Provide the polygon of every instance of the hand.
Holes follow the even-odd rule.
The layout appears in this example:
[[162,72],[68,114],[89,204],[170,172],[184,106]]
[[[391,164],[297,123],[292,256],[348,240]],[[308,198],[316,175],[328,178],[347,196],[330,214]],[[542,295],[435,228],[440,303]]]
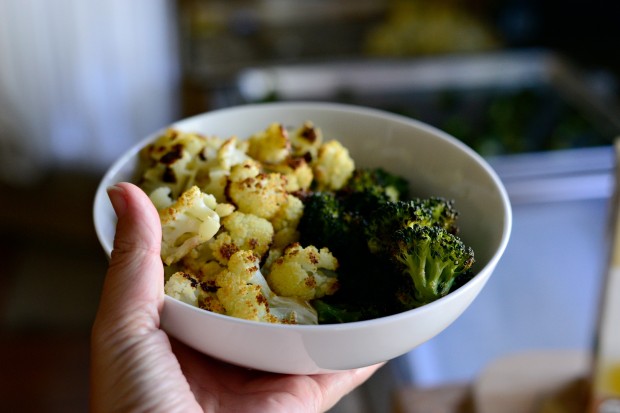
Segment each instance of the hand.
[[160,256],[161,228],[157,212],[147,196],[133,184],[122,183],[108,189],[108,193],[118,219],[113,251],[104,284],[99,307],[92,331],[91,358],[91,412],[121,412],[138,411],[161,412],[316,412],[325,411],[333,406],[346,394],[369,378],[380,366],[375,366],[333,374],[307,376],[274,374],[240,368],[212,359],[170,338],[159,328],[160,316],[164,301],[163,282],[163,267]]

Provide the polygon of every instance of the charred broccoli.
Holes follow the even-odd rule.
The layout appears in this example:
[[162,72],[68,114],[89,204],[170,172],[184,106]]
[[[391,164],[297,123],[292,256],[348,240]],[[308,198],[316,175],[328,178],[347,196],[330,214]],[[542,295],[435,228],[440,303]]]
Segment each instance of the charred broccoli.
[[373,169],[357,169],[344,187],[338,193],[339,198],[341,199],[347,209],[365,216],[373,212],[373,210],[386,202],[407,198],[409,193],[409,183],[404,178],[390,173],[380,168]]
[[395,231],[417,224],[427,226],[439,226],[453,234],[457,233],[456,221],[458,214],[451,201],[438,197],[432,197],[423,199],[418,198],[407,201],[386,202],[380,205],[368,218],[364,231],[370,251],[375,254],[384,254],[388,245],[385,240],[390,239]]
[[453,201],[439,197],[409,199],[408,184],[406,180],[380,169],[355,170],[345,187],[337,191],[314,192],[304,197],[304,212],[299,224],[302,245],[327,246],[339,260],[338,273],[340,288],[332,297],[313,301],[320,323],[348,322],[380,317],[420,306],[441,297],[469,280],[474,259],[472,250],[458,238],[457,213]]
[[300,233],[300,245],[314,245],[318,247],[328,247],[336,256],[346,254],[350,250],[351,242],[360,239],[357,233],[359,229],[357,215],[346,209],[343,201],[332,192],[315,192],[304,198],[304,211],[297,228]]
[[468,247],[456,236],[438,226],[415,225],[398,230],[394,234],[390,243],[391,259],[398,269],[399,273],[407,275],[408,282],[401,284],[397,292],[397,299],[407,308],[414,308],[431,302],[446,295],[451,291],[457,277],[467,272],[472,266],[474,262],[474,254],[472,249]]

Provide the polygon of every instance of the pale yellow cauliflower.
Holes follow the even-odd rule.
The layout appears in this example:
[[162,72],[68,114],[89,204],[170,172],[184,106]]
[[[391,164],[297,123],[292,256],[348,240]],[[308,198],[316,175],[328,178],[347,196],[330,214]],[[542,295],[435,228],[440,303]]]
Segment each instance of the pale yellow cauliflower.
[[149,198],[156,208],[157,210],[161,210],[169,207],[175,202],[172,198],[172,191],[168,186],[163,186],[154,190],[149,194]]
[[215,312],[245,319],[275,323],[318,324],[317,315],[309,301],[334,293],[338,288],[337,272],[338,262],[326,248],[318,249],[314,246],[301,247],[297,228],[305,207],[299,196],[310,190],[339,190],[352,175],[355,165],[347,150],[337,141],[324,141],[323,132],[310,121],[289,132],[281,123],[275,122],[245,140],[233,136],[225,139],[169,129],[141,151],[143,170],[140,185],[159,212],[162,228],[161,256],[164,266],[166,294],[191,305]]
[[142,161],[148,164],[142,178],[141,187],[148,193],[162,186],[170,187],[172,198],[176,198],[183,192],[192,185],[197,172],[203,160],[199,155],[208,144],[209,139],[201,135],[183,132],[173,129],[168,129],[154,142],[144,148],[141,152]]
[[353,160],[350,156],[348,150],[339,142],[335,140],[330,140],[319,147],[317,158],[313,161],[312,166],[314,172],[314,176],[320,188],[330,190],[338,190],[342,188],[352,175],[355,169],[355,165]]
[[312,122],[307,121],[290,135],[290,138],[293,156],[298,157],[302,157],[311,161],[317,157],[319,147],[323,144],[323,134],[320,128],[316,127]]
[[167,295],[190,305],[218,313],[224,314],[225,310],[217,297],[215,284],[211,283],[201,282],[191,274],[187,272],[183,272],[179,271],[172,274],[165,284],[164,291]]
[[327,248],[316,249],[313,245],[303,248],[300,244],[296,243],[286,248],[282,256],[275,260],[270,269],[267,279],[271,287],[276,294],[287,297],[295,297],[305,300],[311,300],[334,294],[338,289],[338,280],[336,274],[338,267],[338,262]]
[[271,219],[286,202],[288,195],[285,188],[286,182],[285,178],[281,175],[276,173],[261,173],[256,176],[237,181],[230,182],[228,188],[228,195],[231,200],[237,207],[239,211],[256,215],[266,219]]
[[160,219],[162,227],[162,236],[161,253],[164,263],[169,265],[178,261],[196,247],[212,238],[220,228],[220,218],[215,211],[217,204],[215,198],[211,195],[202,192],[195,186],[182,194],[171,206],[160,211]]
[[252,214],[236,211],[221,219],[221,231],[209,245],[213,252],[213,256],[221,263],[225,265],[233,254],[240,250],[250,250],[260,258],[264,256],[268,251],[273,241],[274,231],[272,224],[267,220]]
[[217,298],[224,308],[227,315],[250,320],[274,323],[301,324],[317,324],[318,320],[316,312],[307,302],[297,299],[277,296],[271,289],[260,270],[258,257],[250,251],[238,251],[229,258],[228,269],[218,274],[216,279],[217,291]]
[[297,227],[303,214],[304,206],[302,201],[296,196],[289,194],[286,201],[273,217],[271,218],[271,222],[275,231],[273,239],[273,248],[282,249],[288,245],[298,241],[300,236]]
[[273,164],[277,164],[282,162],[290,155],[291,145],[289,139],[288,132],[281,123],[272,123],[267,129],[252,136],[248,140],[249,146],[248,151],[248,155],[262,163]]
[[292,157],[279,164],[269,165],[266,166],[269,172],[274,172],[282,174],[286,179],[286,183],[285,187],[286,191],[290,193],[298,191],[304,191],[309,189],[314,178],[314,173],[309,163],[303,157]]

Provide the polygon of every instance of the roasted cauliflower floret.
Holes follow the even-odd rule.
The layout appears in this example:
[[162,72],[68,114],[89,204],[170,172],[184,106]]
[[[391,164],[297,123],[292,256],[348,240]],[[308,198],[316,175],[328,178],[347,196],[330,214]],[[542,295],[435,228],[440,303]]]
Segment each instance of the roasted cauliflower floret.
[[185,303],[211,311],[224,314],[225,310],[217,298],[215,284],[211,283],[201,282],[191,274],[187,272],[180,272],[173,273],[164,286],[164,290],[166,294]]
[[312,160],[317,158],[318,150],[323,142],[323,135],[321,129],[317,127],[310,121],[305,121],[295,132],[290,135],[290,139],[291,143],[293,156],[298,157],[302,157],[306,159]]
[[266,219],[271,219],[285,203],[288,195],[285,189],[286,181],[282,175],[275,173],[262,173],[256,176],[237,181],[230,182],[228,188],[228,195],[231,200],[237,207],[239,211],[259,216]]
[[226,268],[223,266],[216,260],[210,247],[210,242],[206,242],[193,249],[178,262],[178,266],[184,270],[188,271],[195,275],[201,282],[207,282],[214,281],[216,274]]
[[242,181],[249,178],[253,178],[259,175],[262,171],[262,165],[257,161],[253,159],[248,159],[243,162],[235,165],[231,169],[229,179],[231,181]]
[[143,181],[141,185],[147,193],[163,185],[171,189],[173,198],[175,198],[192,185],[196,174],[203,160],[198,156],[208,143],[209,139],[201,135],[190,133],[186,133],[173,129],[168,129],[154,142],[144,148],[141,152],[142,160],[148,165],[142,177]]
[[236,211],[221,219],[221,225],[222,231],[209,245],[213,252],[214,257],[222,264],[226,264],[230,258],[232,254],[240,250],[250,250],[260,258],[266,254],[270,247],[273,241],[274,231],[272,224],[267,220],[252,214]]
[[248,155],[261,162],[269,164],[277,164],[283,162],[290,154],[291,147],[287,130],[279,123],[272,123],[267,129],[252,136],[249,139]]
[[271,287],[276,294],[287,297],[295,297],[305,300],[310,300],[333,294],[338,290],[338,280],[336,274],[338,266],[338,261],[327,248],[318,249],[312,245],[304,248],[296,242],[285,249],[283,255],[272,264],[267,279]]
[[303,157],[289,157],[282,163],[275,165],[268,165],[267,167],[270,172],[274,172],[282,174],[286,179],[286,184],[285,189],[290,193],[298,191],[303,191],[309,189],[312,183],[314,177],[312,169]]
[[232,137],[224,141],[217,147],[206,147],[202,154],[204,159],[202,167],[197,172],[194,181],[204,192],[214,195],[218,203],[226,202],[225,190],[228,184],[229,176],[233,167],[250,159],[246,154],[247,146],[247,142],[243,141],[239,141],[236,137]]
[[271,221],[275,230],[279,230],[285,228],[296,228],[303,214],[304,208],[303,202],[296,196],[288,194],[284,203],[282,204],[280,209],[275,213],[271,219]]
[[215,210],[217,204],[215,198],[211,195],[202,192],[195,186],[183,193],[171,206],[160,211],[160,219],[162,227],[162,234],[161,255],[165,264],[170,265],[178,261],[192,249],[212,238],[220,228],[220,219]]
[[271,222],[275,231],[272,246],[279,249],[282,249],[288,245],[298,241],[300,236],[297,227],[303,214],[304,206],[303,202],[300,199],[293,195],[289,194],[286,202],[271,219]]
[[317,158],[313,161],[312,166],[315,178],[320,188],[330,190],[338,190],[342,188],[352,175],[355,168],[354,160],[350,156],[348,150],[339,141],[332,140],[325,143],[319,148]]
[[306,302],[297,299],[277,296],[270,288],[259,269],[259,258],[250,251],[239,251],[232,255],[228,263],[228,269],[218,274],[216,280],[218,299],[225,309],[227,315],[244,319],[274,323],[307,324],[317,324],[318,320],[314,309]]
[[170,207],[174,202],[171,196],[173,191],[167,186],[163,186],[154,190],[149,194],[149,198],[156,208],[157,210],[161,210]]
[[225,141],[217,151],[217,159],[219,168],[229,171],[233,166],[244,162],[249,158],[247,154],[248,144],[246,141],[241,141],[236,137],[233,136]]

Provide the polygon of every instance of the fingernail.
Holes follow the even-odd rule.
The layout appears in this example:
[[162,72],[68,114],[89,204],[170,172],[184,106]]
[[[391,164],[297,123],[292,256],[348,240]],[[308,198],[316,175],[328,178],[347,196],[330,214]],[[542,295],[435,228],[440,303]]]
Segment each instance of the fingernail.
[[110,200],[117,216],[118,217],[122,216],[125,211],[127,206],[127,202],[125,194],[125,190],[121,187],[114,185],[107,187],[107,193]]

